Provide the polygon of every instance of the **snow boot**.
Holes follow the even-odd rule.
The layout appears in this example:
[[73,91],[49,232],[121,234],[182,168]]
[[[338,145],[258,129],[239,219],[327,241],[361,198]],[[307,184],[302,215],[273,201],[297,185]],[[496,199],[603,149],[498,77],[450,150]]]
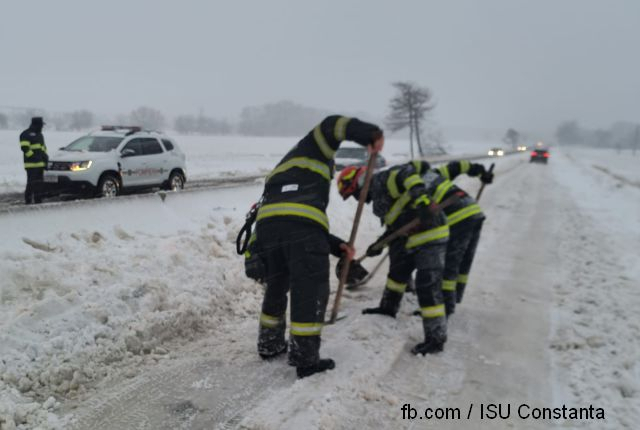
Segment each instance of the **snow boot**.
[[423,327],[425,334],[425,341],[416,345],[411,351],[415,355],[420,354],[424,355],[443,351],[445,343],[447,339],[446,328],[446,320],[444,316],[432,318],[423,318]]
[[383,307],[376,307],[374,308],[366,308],[362,310],[362,314],[379,314],[389,316],[393,318],[397,317],[396,316],[396,313],[390,310],[382,308]]
[[310,376],[316,373],[324,372],[335,368],[335,364],[334,360],[330,359],[321,359],[315,364],[310,366],[300,367],[296,368],[298,378],[302,379],[303,378]]
[[418,344],[411,349],[411,352],[415,355],[422,354],[422,355],[440,352],[442,352],[444,348],[444,341],[438,341],[432,339]]
[[286,353],[288,349],[286,342],[285,344],[284,344],[280,347],[274,350],[266,350],[268,349],[259,350],[259,355],[263,360],[268,361],[273,359],[281,355]]

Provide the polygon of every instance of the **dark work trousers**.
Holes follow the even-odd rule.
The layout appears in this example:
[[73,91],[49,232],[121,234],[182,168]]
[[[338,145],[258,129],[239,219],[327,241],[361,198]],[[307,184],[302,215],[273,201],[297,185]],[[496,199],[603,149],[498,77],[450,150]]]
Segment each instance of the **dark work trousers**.
[[257,235],[261,241],[266,267],[266,287],[260,319],[258,346],[259,353],[269,355],[282,350],[285,344],[287,293],[291,292],[289,364],[299,367],[311,366],[319,361],[320,336],[329,294],[329,247],[328,234],[319,226],[307,222],[274,218],[257,224]]
[[460,303],[464,294],[468,278],[475,255],[479,241],[483,223],[485,218],[482,218],[474,222],[475,224],[472,228],[469,241],[459,266],[456,287],[456,302]]
[[478,221],[471,218],[469,218],[451,227],[449,241],[447,247],[442,287],[445,306],[447,316],[453,314],[455,310],[457,291],[457,285],[460,267],[469,247]]
[[29,168],[25,169],[27,174],[27,182],[25,192],[25,204],[37,203],[41,203],[42,201],[43,183],[44,169],[40,168]]
[[390,267],[380,307],[394,314],[398,311],[404,292],[414,270],[417,270],[415,285],[421,312],[426,339],[432,339],[442,343],[446,340],[446,322],[442,291],[442,275],[444,267],[447,241],[443,240],[429,243],[410,250],[405,248],[406,240],[399,239],[390,244]]

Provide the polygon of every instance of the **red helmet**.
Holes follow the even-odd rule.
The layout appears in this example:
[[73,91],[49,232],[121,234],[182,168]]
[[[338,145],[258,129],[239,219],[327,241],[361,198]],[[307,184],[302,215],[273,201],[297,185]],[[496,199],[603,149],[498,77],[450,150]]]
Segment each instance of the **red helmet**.
[[366,170],[367,168],[364,166],[359,167],[355,166],[347,166],[342,170],[337,178],[337,184],[339,193],[345,200],[356,192],[363,184]]

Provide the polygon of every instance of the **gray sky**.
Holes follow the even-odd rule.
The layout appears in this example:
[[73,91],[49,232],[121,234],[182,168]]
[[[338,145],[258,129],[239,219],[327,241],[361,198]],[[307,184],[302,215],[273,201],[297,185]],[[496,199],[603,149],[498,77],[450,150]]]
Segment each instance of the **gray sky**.
[[588,126],[607,126],[615,120],[639,121],[640,113],[640,0],[451,0],[431,1],[267,0],[256,1],[65,0],[48,1],[4,0],[0,7],[0,105],[41,106],[53,111],[87,108],[100,113],[127,112],[140,105],[154,106],[169,114],[196,113],[202,107],[207,114],[234,119],[242,107],[285,99],[315,107],[347,112],[362,111],[384,116],[394,80],[411,80],[433,89],[437,100],[436,120],[445,125],[464,125],[481,127],[552,128],[563,119],[576,119]]

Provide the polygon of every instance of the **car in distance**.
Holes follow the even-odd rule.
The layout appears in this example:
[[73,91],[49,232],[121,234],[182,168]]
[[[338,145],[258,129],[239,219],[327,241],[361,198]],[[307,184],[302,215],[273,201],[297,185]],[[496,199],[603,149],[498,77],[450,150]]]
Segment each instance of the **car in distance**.
[[[335,157],[335,166],[337,172],[347,166],[363,166],[367,165],[368,153],[366,148],[359,146],[341,146],[337,151]],[[378,154],[376,158],[376,164],[375,168],[378,169],[385,167],[387,163],[382,155]]]
[[158,187],[168,190],[182,190],[186,181],[186,157],[173,140],[160,132],[147,130],[132,126],[102,126],[101,129],[83,136],[51,155],[43,178],[47,192],[58,194],[79,194],[102,197],[114,197],[122,193]]
[[525,145],[518,145],[517,147],[517,151],[520,152],[525,152],[527,150],[527,146]]
[[501,148],[495,147],[497,148],[492,148],[488,151],[488,155],[494,157],[499,157],[504,156],[504,150]]
[[536,148],[531,152],[530,157],[530,162],[541,162],[546,164],[548,161],[550,155],[548,149],[544,148]]

